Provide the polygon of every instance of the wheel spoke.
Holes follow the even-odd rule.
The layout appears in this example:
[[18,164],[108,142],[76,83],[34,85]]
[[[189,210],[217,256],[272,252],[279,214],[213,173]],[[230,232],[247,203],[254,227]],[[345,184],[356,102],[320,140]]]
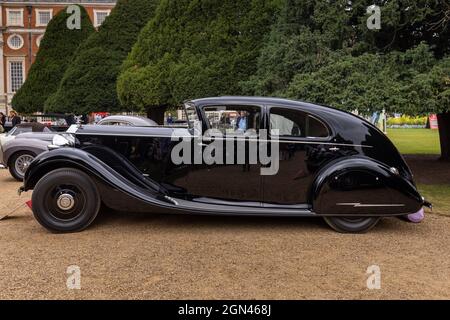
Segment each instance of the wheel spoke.
[[15,171],[20,175],[22,176],[25,174],[26,170],[31,162],[33,161],[34,157],[28,154],[25,154],[21,155],[16,159],[14,167],[15,167]]

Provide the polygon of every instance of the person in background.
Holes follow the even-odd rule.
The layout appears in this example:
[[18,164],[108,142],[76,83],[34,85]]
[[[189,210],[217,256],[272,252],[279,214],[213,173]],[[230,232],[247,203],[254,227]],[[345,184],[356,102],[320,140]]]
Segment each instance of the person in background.
[[17,125],[21,123],[21,119],[15,111],[10,111],[10,120],[12,124],[13,129],[16,125]]
[[69,115],[65,117],[65,121],[68,126],[70,126],[74,124],[76,124],[76,120],[74,115]]
[[248,126],[247,119],[247,112],[245,111],[241,111],[239,116],[236,122],[236,129],[244,132],[246,131]]
[[0,134],[5,132],[5,131],[4,127],[6,122],[6,117],[1,111],[0,113]]
[[173,124],[173,118],[171,113],[169,113],[167,119],[167,124]]
[[89,115],[84,114],[84,115],[81,116],[80,121],[81,124],[88,124],[89,122]]
[[94,123],[97,124],[102,118],[101,114],[95,114],[94,117]]
[[0,124],[3,128],[5,125],[6,121],[6,117],[4,113],[2,112],[0,112]]

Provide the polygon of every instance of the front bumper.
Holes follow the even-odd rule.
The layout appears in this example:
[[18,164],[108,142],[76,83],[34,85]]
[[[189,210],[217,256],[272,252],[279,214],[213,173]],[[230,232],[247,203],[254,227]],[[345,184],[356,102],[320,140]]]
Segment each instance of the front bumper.
[[4,163],[3,158],[4,158],[3,155],[3,150],[1,144],[0,145],[0,165],[3,165],[4,167],[8,166]]

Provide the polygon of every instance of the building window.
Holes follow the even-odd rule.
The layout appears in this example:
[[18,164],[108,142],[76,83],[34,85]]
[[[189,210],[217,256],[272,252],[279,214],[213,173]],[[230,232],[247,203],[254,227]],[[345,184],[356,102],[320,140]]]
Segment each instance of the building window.
[[17,34],[12,34],[8,39],[8,46],[12,49],[14,50],[18,50],[22,48],[24,44],[24,40],[23,40],[22,36],[21,36]]
[[10,92],[14,92],[14,93],[18,91],[22,85],[24,81],[24,61],[9,61],[9,82]]
[[43,39],[44,35],[42,34],[43,35],[39,35],[36,39],[36,43],[37,47],[40,47],[42,39]]
[[45,10],[36,9],[36,14],[37,18],[36,21],[36,26],[47,26],[50,21],[52,18],[52,11],[51,9]]
[[23,9],[7,9],[7,25],[10,26],[23,26]]
[[111,10],[94,10],[94,27],[98,27],[103,24],[103,23],[109,14],[110,14]]

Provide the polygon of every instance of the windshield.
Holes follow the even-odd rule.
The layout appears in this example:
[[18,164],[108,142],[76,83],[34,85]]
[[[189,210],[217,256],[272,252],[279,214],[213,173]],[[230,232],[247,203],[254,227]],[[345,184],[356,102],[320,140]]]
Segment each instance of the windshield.
[[9,132],[7,132],[6,136],[10,136],[15,134],[13,133],[18,129],[16,127],[12,128]]
[[187,103],[185,103],[185,110],[188,123],[189,127],[191,128],[195,128],[199,123],[199,119],[195,106],[191,104]]

